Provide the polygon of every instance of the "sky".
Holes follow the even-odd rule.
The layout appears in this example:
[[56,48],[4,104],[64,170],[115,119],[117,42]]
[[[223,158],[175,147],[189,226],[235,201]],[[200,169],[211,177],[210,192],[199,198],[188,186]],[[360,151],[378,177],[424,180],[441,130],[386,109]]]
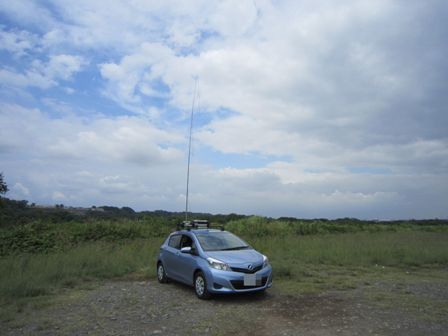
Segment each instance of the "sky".
[[368,219],[448,218],[448,3],[444,0],[395,0],[294,1],[242,0],[228,1],[50,0],[40,1],[0,1],[0,169],[10,190],[5,196],[39,204],[89,207],[95,205],[129,206],[136,210],[155,210],[184,211],[185,203],[189,128],[193,99],[194,109],[189,204],[193,212],[253,214],[272,217],[329,218],[352,217]]

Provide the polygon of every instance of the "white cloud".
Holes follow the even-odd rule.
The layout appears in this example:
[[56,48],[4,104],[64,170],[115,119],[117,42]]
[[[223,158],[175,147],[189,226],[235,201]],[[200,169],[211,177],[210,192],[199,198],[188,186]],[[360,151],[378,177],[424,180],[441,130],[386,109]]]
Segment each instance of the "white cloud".
[[141,100],[142,96],[147,96],[154,97],[154,92],[158,90],[152,88],[152,81],[160,78],[159,69],[165,60],[172,57],[172,51],[163,45],[151,43],[145,43],[140,46],[138,53],[124,57],[119,64],[111,63],[100,64],[101,75],[108,81],[106,95],[117,102],[133,111],[141,113],[146,113],[147,111],[141,108]]
[[54,55],[50,56],[49,61],[44,63],[38,60],[34,60],[29,67],[29,68],[22,72],[18,72],[13,69],[0,69],[0,83],[14,87],[37,87],[43,89],[47,89],[58,84],[59,81],[64,80],[69,80],[73,75],[75,73],[79,71],[85,63],[82,57],[78,56],[68,55],[60,54],[62,55]]
[[67,200],[67,197],[64,195],[65,194],[59,191],[54,191],[52,194],[52,199],[57,202],[59,201],[63,201]]
[[16,182],[18,183],[15,183],[12,189],[12,190],[16,196],[21,197],[28,197],[30,196],[30,192],[28,188],[21,184],[22,183]]
[[0,69],[0,81],[3,85],[7,84],[14,87],[30,87],[32,86],[44,89],[48,88],[54,85],[56,83],[50,78],[46,77],[42,74],[33,70],[29,71],[25,73],[18,73],[13,70],[5,69]]
[[[233,211],[247,213],[264,214],[268,213],[272,216],[328,217],[340,217],[351,216],[363,218],[408,218],[443,217],[443,192],[448,186],[446,182],[447,173],[442,176],[429,174],[423,175],[413,175],[399,174],[395,175],[351,174],[346,172],[320,173],[303,172],[291,165],[288,170],[282,172],[275,167],[271,168],[249,169],[224,169],[206,178],[220,182],[214,184],[213,197],[208,194],[206,186],[202,184],[195,188],[199,194],[193,192],[192,202],[203,204],[217,212],[229,212]],[[294,180],[286,180],[283,173],[289,173],[296,168]],[[425,206],[430,199],[432,203],[431,207]],[[197,176],[194,180],[206,180]],[[425,190],[425,194],[421,195],[421,190]]]
[[[59,191],[75,204],[96,203],[98,199],[122,205],[124,199],[139,208],[158,207],[170,209],[182,207],[184,188],[184,129],[179,125],[188,118],[195,78],[199,77],[200,111],[194,137],[198,149],[215,153],[195,165],[192,189],[192,203],[198,206],[198,211],[235,212],[301,216],[424,217],[445,216],[448,162],[446,98],[446,27],[443,23],[443,2],[348,1],[343,3],[304,1],[198,1],[193,3],[181,1],[54,1],[47,7],[25,1],[0,8],[18,26],[1,30],[2,46],[13,58],[0,69],[0,83],[11,90],[0,92],[5,101],[11,101],[9,93],[15,89],[41,88],[44,95],[25,100],[31,105],[37,101],[59,112],[57,120],[42,111],[42,107],[31,109],[15,104],[0,106],[1,137],[0,150],[16,182],[27,186],[34,197],[34,190],[41,190],[40,199],[53,199],[54,193]],[[253,155],[264,160],[250,169],[237,169],[225,160],[232,155]],[[89,91],[74,75],[93,63],[97,72],[87,74],[98,79],[98,92]],[[73,106],[52,96],[45,90],[67,84],[64,89],[70,96]],[[25,171],[23,161],[45,171],[51,166],[51,173]],[[116,104],[128,111],[130,116],[117,116]],[[103,103],[104,96],[115,103],[109,106]],[[29,7],[41,16],[30,15]]]
[[69,114],[60,119],[52,119],[46,114],[36,109],[30,110],[17,105],[1,105],[0,120],[3,126],[1,133],[5,135],[0,141],[0,147],[7,148],[13,146],[18,155],[23,152],[37,159],[44,160],[53,158],[78,160],[88,157],[95,161],[116,162],[126,162],[146,166],[175,161],[182,157],[182,153],[176,147],[182,137],[175,133],[159,129],[143,118],[122,116],[113,119],[102,116],[92,116],[90,120]]
[[85,62],[82,57],[78,56],[59,54],[61,55],[54,55],[50,56],[50,60],[45,66],[46,70],[45,71],[46,75],[50,77],[64,80],[68,80],[73,74],[77,72],[81,69]]
[[[119,0],[112,1],[69,1],[63,2],[53,1],[53,6],[66,23],[62,24],[54,24],[54,16],[45,14],[46,21],[51,22],[44,39],[48,46],[67,44],[91,48],[109,48],[121,51],[135,48],[145,42],[165,42],[177,49],[187,47],[195,48],[197,42],[203,38],[203,34],[217,34],[224,38],[237,36],[250,31],[256,19],[257,13],[256,7],[253,1],[236,1],[212,2],[203,0],[188,3],[180,0],[158,2],[141,0],[131,2]],[[25,18],[25,8],[16,8],[14,12],[8,8],[7,13],[16,17],[22,16],[28,22],[33,22],[30,18]]]
[[0,49],[2,49],[12,53],[16,56],[21,56],[25,55],[27,51],[34,49],[38,44],[38,37],[35,35],[23,30],[19,31],[6,31],[2,28],[0,31]]
[[54,20],[50,11],[43,7],[38,3],[34,1],[30,0],[19,0],[21,1],[7,2],[0,2],[0,11],[7,15],[12,19],[22,23],[27,27],[32,26],[39,29],[46,29],[50,27],[55,24],[55,20]]
[[[0,146],[6,180],[15,186],[11,197],[27,198],[32,202],[47,204],[51,202],[85,206],[110,204],[120,206],[128,205],[136,209],[164,209],[182,211],[185,194],[185,154],[177,146],[184,146],[184,138],[179,136],[178,131],[169,132],[155,128],[143,117],[117,117],[113,119],[97,116],[87,120],[69,114],[60,119],[52,119],[43,112],[12,105],[2,105],[0,111],[0,131],[6,136],[1,139]],[[209,211],[219,213],[235,212],[276,216],[331,217],[355,216],[364,218],[431,217],[442,217],[445,210],[443,194],[448,189],[446,172],[421,173],[416,172],[381,174],[367,172],[354,174],[344,169],[337,169],[337,165],[331,165],[324,171],[309,171],[307,162],[274,162],[264,167],[247,169],[228,168],[215,168],[193,161],[191,180],[191,206],[193,211]],[[441,144],[416,144],[420,150],[442,155],[444,148]],[[15,145],[13,151],[4,151],[11,143]]]
[[[46,204],[52,201],[59,201],[69,202],[75,205],[110,204],[128,204],[141,209],[147,200],[168,193],[175,193],[174,200],[180,192],[184,177],[184,153],[178,149],[179,140],[183,146],[184,138],[173,132],[156,128],[145,117],[117,117],[113,119],[99,115],[85,119],[69,113],[58,119],[53,119],[45,113],[37,109],[31,110],[15,105],[1,105],[0,110],[0,131],[3,136],[0,140],[0,155],[5,158],[4,166],[6,179],[33,190],[30,195],[33,202]],[[168,204],[162,203],[162,208]],[[157,206],[153,204],[147,206]]]

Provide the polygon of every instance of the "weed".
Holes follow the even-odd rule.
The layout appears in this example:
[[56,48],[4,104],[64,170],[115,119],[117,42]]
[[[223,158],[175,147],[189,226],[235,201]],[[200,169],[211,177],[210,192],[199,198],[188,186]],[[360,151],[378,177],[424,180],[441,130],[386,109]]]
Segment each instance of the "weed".
[[[385,267],[404,268],[411,270],[429,266],[439,268],[448,264],[448,232],[444,229],[428,230],[432,225],[421,226],[410,223],[389,225],[371,224],[354,220],[331,222],[323,220],[305,221],[272,220],[260,217],[251,217],[230,222],[226,228],[242,237],[255,248],[269,256],[277,286],[293,291],[315,291],[331,288],[351,288],[364,278],[362,273],[379,274],[385,273]],[[59,224],[38,222],[0,230],[0,296],[2,301],[12,301],[22,298],[37,297],[52,293],[59,288],[79,286],[90,280],[122,277],[137,278],[154,276],[154,264],[160,245],[170,230],[168,223],[131,220],[126,219],[121,221],[68,222]]]

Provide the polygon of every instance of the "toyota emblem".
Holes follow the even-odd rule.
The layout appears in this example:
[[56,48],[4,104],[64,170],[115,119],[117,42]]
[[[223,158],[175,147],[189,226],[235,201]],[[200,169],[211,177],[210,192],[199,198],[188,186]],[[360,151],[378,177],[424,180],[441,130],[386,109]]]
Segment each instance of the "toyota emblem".
[[249,270],[252,270],[253,269],[252,264],[249,264],[248,267]]

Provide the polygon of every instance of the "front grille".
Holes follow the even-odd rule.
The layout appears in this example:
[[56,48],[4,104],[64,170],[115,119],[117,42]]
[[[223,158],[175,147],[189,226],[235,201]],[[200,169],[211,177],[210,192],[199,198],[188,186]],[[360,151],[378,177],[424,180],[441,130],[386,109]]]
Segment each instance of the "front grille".
[[233,287],[238,290],[249,289],[261,287],[265,286],[268,278],[266,277],[262,277],[261,281],[261,285],[251,286],[244,286],[244,281],[242,280],[232,280],[230,281]]
[[263,265],[262,264],[257,266],[252,269],[244,268],[231,267],[232,271],[237,272],[245,273],[248,274],[252,274],[260,270],[261,270]]

